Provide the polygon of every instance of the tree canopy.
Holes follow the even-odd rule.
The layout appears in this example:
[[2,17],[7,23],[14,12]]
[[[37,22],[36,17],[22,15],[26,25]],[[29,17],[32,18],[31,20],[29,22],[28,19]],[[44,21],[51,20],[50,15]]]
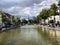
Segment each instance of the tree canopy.
[[58,7],[54,2],[49,9],[42,9],[42,10],[38,16],[37,17],[37,21],[40,21],[41,19],[45,19],[44,20],[51,16],[54,16],[59,15],[59,12],[57,12],[58,8],[59,5],[60,7],[60,0],[58,3]]
[[48,13],[48,9],[43,9],[40,13],[40,17],[43,19],[47,19],[49,17]]

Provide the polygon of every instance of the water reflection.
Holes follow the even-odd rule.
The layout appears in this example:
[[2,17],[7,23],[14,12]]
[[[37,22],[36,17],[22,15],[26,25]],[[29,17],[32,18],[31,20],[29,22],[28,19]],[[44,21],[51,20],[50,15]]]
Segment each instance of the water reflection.
[[0,45],[60,45],[60,31],[56,30],[53,30],[46,27],[41,27],[37,25],[27,25],[23,26],[19,28],[14,29],[4,32],[0,33]]
[[[19,28],[13,30],[11,30],[4,32],[0,33],[0,44],[5,45],[6,45],[12,41],[13,39],[14,41],[14,37],[16,37],[20,32]],[[11,45],[13,45],[12,43]]]
[[56,30],[53,29],[53,30],[46,27],[38,27],[38,31],[43,39],[48,43],[51,45],[60,45],[60,34],[59,36],[60,32],[60,31]]

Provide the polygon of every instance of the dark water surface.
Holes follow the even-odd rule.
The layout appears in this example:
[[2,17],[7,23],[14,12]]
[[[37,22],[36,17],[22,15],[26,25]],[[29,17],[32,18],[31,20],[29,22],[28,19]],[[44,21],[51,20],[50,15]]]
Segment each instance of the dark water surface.
[[51,30],[47,28],[40,27],[37,25],[27,25],[14,29],[0,33],[0,45],[60,45],[60,31]]

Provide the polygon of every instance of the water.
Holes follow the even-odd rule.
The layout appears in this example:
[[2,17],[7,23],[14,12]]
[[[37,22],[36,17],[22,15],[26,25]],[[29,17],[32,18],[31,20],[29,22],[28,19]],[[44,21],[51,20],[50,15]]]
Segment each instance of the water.
[[14,29],[0,33],[0,45],[60,45],[60,31],[56,30],[58,31],[48,29],[48,28],[39,27],[38,25],[27,25]]

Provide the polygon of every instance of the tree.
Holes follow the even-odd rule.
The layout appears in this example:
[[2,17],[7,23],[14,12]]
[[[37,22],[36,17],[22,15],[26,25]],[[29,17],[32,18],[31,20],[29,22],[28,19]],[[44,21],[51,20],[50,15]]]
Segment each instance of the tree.
[[40,12],[40,16],[43,20],[44,18],[44,24],[45,22],[45,18],[46,20],[49,16],[48,9],[44,9]]
[[47,9],[43,9],[41,13],[40,12],[40,17],[45,20],[46,19],[47,19],[49,15],[48,14],[48,10]]
[[51,8],[49,8],[53,11],[54,21],[54,25],[55,23],[55,19],[57,8],[56,4],[54,2],[51,6]]
[[17,22],[19,25],[21,21],[20,18],[17,17]]
[[39,14],[36,19],[38,24],[39,22],[40,24],[40,20],[42,19]]
[[49,8],[48,13],[49,17],[53,15],[54,15],[54,11],[50,9]]
[[59,0],[58,5],[60,8],[60,2]]
[[58,2],[59,10],[59,16],[60,14],[60,1]]
[[22,22],[23,24],[27,24],[29,22],[25,19],[23,19]]
[[54,17],[56,15],[57,7],[55,3],[52,4],[50,9],[54,11]]

